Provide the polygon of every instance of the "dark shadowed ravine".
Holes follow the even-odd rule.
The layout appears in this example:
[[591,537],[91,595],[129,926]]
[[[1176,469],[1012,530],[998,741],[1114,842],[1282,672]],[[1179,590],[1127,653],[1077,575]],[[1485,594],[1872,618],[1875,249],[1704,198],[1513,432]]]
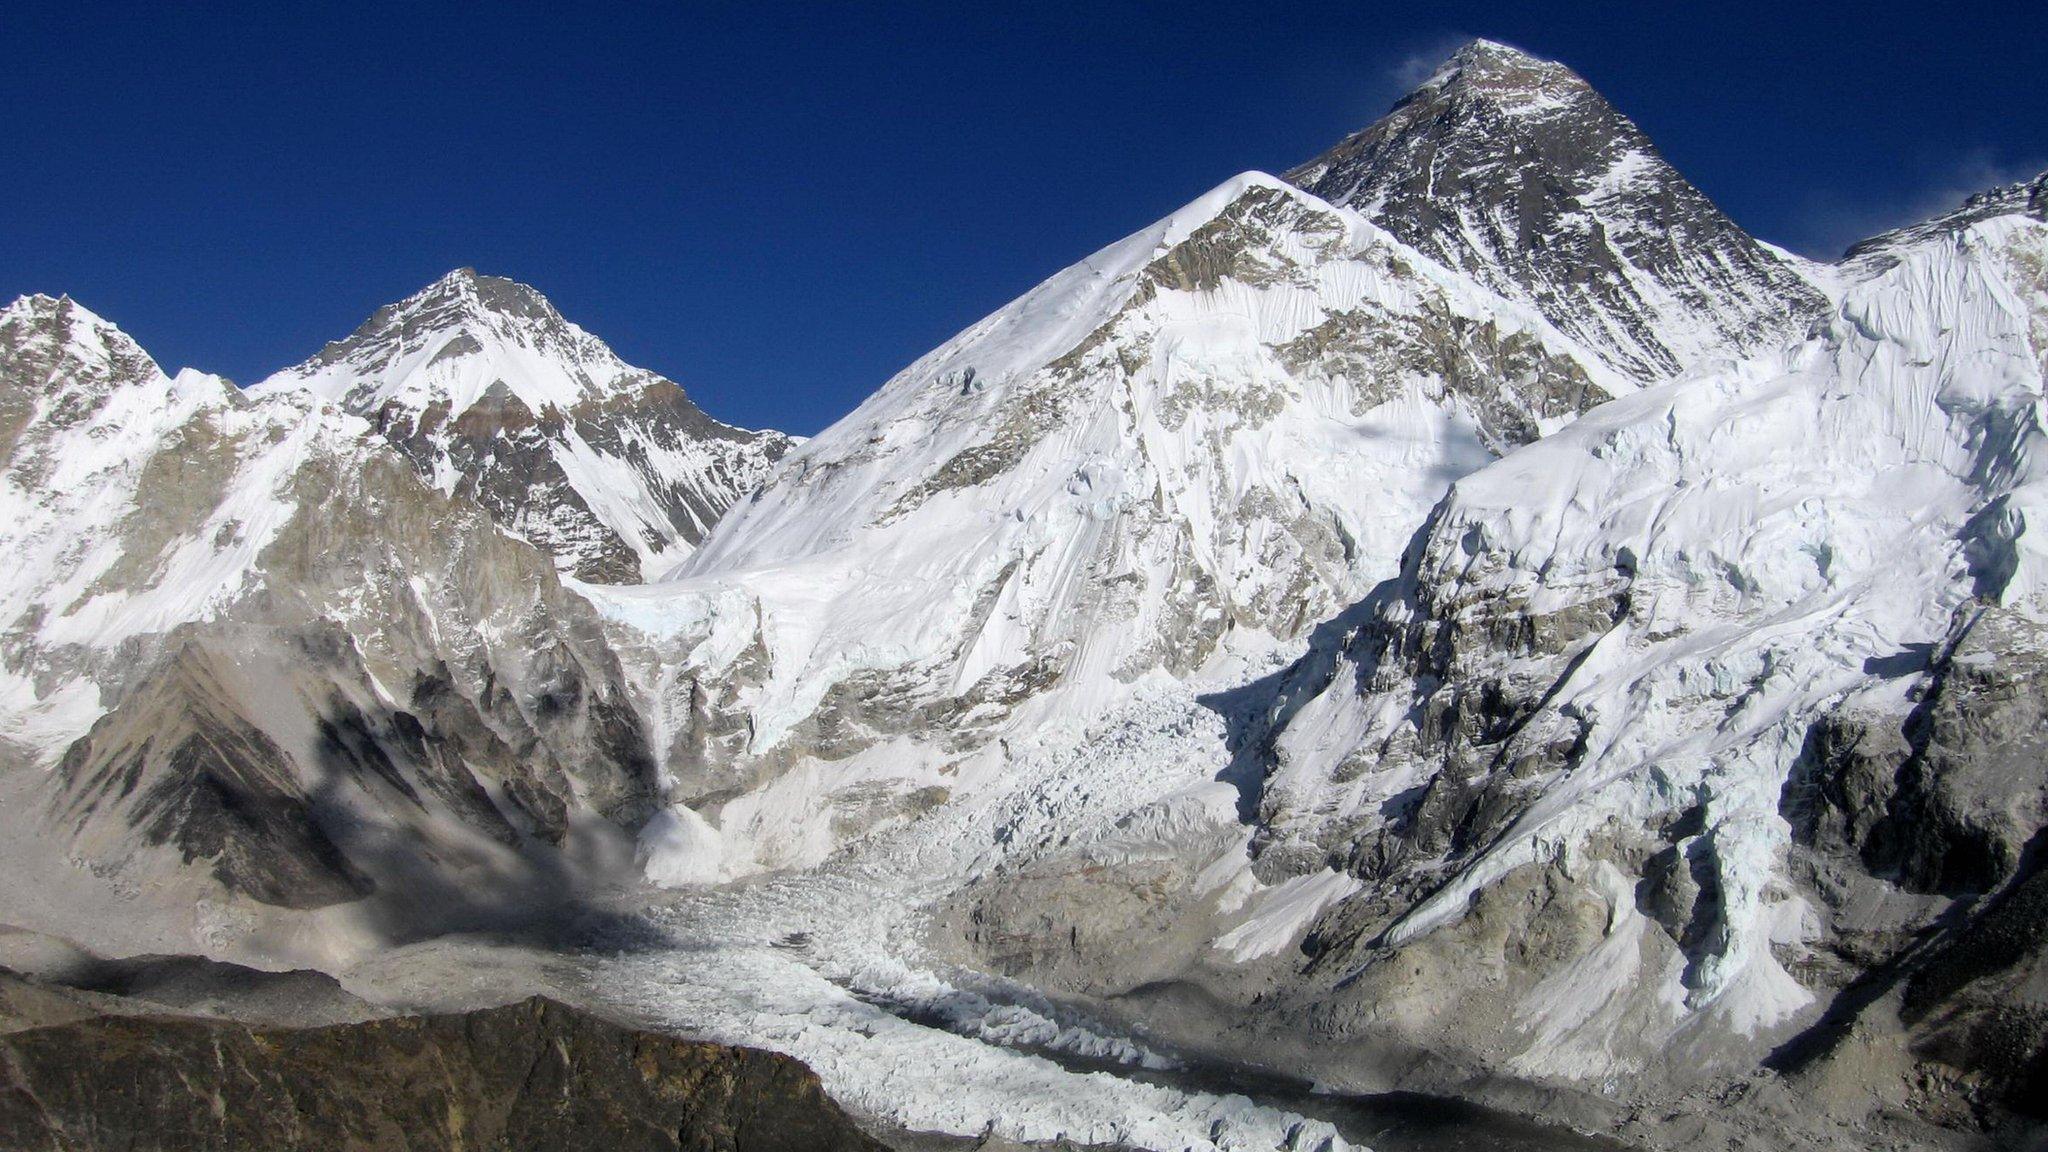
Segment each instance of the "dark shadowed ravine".
[[[1031,1046],[1025,1049],[1076,1073],[1100,1073],[1189,1093],[1244,1097],[1258,1104],[1333,1125],[1347,1142],[1381,1152],[1628,1152],[1634,1146],[1614,1139],[1587,1134],[1457,1098],[1409,1091],[1353,1094],[1320,1090],[1309,1081],[1267,1068],[1176,1054],[1172,1067],[1153,1068],[1046,1047]],[[946,1027],[943,1017],[866,997],[867,1002],[930,1027]]]
[[1382,1152],[1626,1152],[1633,1146],[1612,1139],[1580,1133],[1455,1098],[1411,1092],[1344,1094],[1318,1091],[1303,1081],[1264,1069],[1209,1064],[1155,1071],[1051,1052],[1043,1054],[1077,1071],[1106,1071],[1135,1080],[1172,1087],[1184,1091],[1242,1095],[1264,1105],[1333,1124],[1346,1140]]

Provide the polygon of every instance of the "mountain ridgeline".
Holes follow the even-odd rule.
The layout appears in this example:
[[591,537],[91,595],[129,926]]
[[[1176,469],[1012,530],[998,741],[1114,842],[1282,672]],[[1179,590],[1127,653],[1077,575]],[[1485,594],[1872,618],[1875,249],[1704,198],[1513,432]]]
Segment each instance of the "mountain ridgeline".
[[[1563,65],[1477,40],[1378,121],[1281,178],[1250,172],[1062,271],[912,364],[809,441],[718,423],[663,377],[629,366],[528,286],[462,269],[370,318],[355,334],[244,392],[192,370],[169,377],[120,330],[69,299],[23,297],[0,314],[0,637],[0,837],[13,876],[0,918],[119,953],[195,952],[262,965],[338,968],[405,940],[559,917],[643,883],[695,892],[780,872],[779,900],[814,890],[818,927],[911,923],[890,957],[834,977],[853,992],[917,957],[1090,1009],[1176,1051],[1287,1069],[1341,1091],[1442,1091],[1555,1109],[1644,1145],[1839,1148],[1867,1138],[1958,1149],[2027,1138],[2048,1095],[2047,763],[2041,752],[2048,582],[2035,536],[2048,354],[2048,174],[1815,264],[1751,238],[1663,159],[1642,131]],[[1252,1147],[1219,1121],[1174,1146]],[[858,1074],[829,1047],[828,1091]]]

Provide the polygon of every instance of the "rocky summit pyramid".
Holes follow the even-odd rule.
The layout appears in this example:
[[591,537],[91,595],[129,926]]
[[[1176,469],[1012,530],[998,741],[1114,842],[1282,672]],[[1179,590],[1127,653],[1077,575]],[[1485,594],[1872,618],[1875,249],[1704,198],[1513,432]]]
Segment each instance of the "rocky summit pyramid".
[[1808,281],[1803,263],[1751,238],[1667,163],[1640,129],[1568,67],[1495,42],[1477,39],[1457,52],[1386,116],[1286,175],[1291,182],[1331,202],[1355,209],[1415,248],[1513,299],[1523,301],[1640,382],[1659,380],[1714,353],[1752,353],[1801,335],[1827,312],[1825,293]]
[[473,497],[509,530],[555,556],[565,571],[586,580],[618,584],[657,574],[684,558],[728,507],[756,486],[791,443],[783,434],[739,429],[708,418],[672,381],[623,363],[604,343],[567,320],[535,289],[461,268],[398,304],[381,309],[348,338],[254,387],[256,393],[299,388],[368,420],[438,489]]

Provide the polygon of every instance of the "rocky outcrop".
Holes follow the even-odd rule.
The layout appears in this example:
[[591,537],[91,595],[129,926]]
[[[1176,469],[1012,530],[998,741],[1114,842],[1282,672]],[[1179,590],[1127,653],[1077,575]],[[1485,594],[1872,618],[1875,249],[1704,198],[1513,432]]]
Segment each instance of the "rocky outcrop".
[[259,1029],[223,1022],[157,1017],[109,1016],[0,1034],[0,1145],[26,1152],[178,1152],[198,1148],[258,1148],[282,1150],[454,1150],[471,1148],[677,1150],[712,1152],[879,1150],[824,1094],[815,1075],[789,1057],[627,1029],[543,998],[457,1015],[394,1018],[310,1029]]
[[1828,998],[1819,1021],[1773,1053],[1773,1066],[1824,1091],[1855,1081],[1872,1093],[1873,1106],[1938,1117],[1957,1127],[1989,1127],[2018,1118],[2048,1123],[2048,1000],[2039,989],[2048,964],[2048,877],[2043,874],[2043,848],[2048,845],[2048,770],[2041,739],[2048,722],[2040,625],[1996,606],[1973,606],[1929,662],[1919,702],[1905,718],[1836,712],[1817,721],[1786,783],[1780,808],[1793,829],[1792,868],[1825,916],[1804,978]]

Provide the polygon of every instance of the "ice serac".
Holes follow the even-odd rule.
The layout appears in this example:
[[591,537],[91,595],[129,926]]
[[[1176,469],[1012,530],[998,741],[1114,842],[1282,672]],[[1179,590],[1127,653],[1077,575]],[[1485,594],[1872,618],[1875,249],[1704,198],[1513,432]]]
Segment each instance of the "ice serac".
[[1512,299],[1523,301],[1638,381],[1655,382],[1712,355],[1749,353],[1800,337],[1827,312],[1827,300],[1799,262],[1753,240],[1665,161],[1642,131],[1569,68],[1498,43],[1479,39],[1462,49],[1385,117],[1288,174],[1287,179],[1328,201],[1357,210],[1413,247]]
[[319,356],[256,385],[257,393],[300,388],[366,419],[438,489],[476,499],[506,528],[556,557],[563,570],[589,582],[627,583],[656,575],[683,559],[731,504],[757,486],[791,442],[780,433],[736,428],[709,418],[674,382],[624,363],[600,340],[568,321],[538,292],[522,284],[461,268],[401,303],[380,310],[346,340],[329,345]]
[[2041,742],[2043,402],[2048,349],[2048,227],[2037,181],[1974,198],[1965,209],[1862,250],[1828,324],[1810,343],[1738,366],[1713,368],[1621,399],[1456,484],[1418,536],[1399,578],[1380,589],[1276,697],[1253,851],[1267,880],[1341,870],[1358,888],[1319,918],[1294,976],[1299,1016],[1338,1037],[1413,1045],[1523,1077],[1595,1084],[1644,1075],[1669,1084],[1771,1064],[1822,1094],[1852,1083],[1866,1105],[1940,1116],[2038,1103],[2047,1041],[2040,848],[2048,820]]
[[241,949],[258,956],[328,959],[356,944],[483,919],[563,895],[584,858],[643,822],[654,806],[653,763],[618,667],[587,604],[564,587],[549,557],[503,532],[474,502],[436,490],[360,420],[294,391],[248,396],[220,379],[189,372],[169,379],[127,335],[71,301],[29,296],[0,311],[0,408],[7,435],[0,461],[0,550],[11,562],[0,583],[0,788],[10,886],[4,920],[93,935],[125,950]]
[[[1250,173],[1226,183],[1178,213],[1064,271],[905,370],[850,416],[791,453],[770,484],[734,509],[668,584],[604,595],[614,618],[657,636],[667,656],[647,662],[679,799],[717,813],[725,836],[769,854],[759,864],[807,863],[849,833],[969,787],[958,761],[1002,736],[1021,708],[1057,689],[1073,718],[1151,676],[1184,677],[1225,654],[1287,645],[1390,574],[1413,525],[1452,479],[1564,423],[1630,384],[1543,319],[1419,255],[1367,221],[1266,175]],[[891,775],[857,755],[894,740],[918,747],[877,757]],[[789,796],[733,795],[784,778]]]

